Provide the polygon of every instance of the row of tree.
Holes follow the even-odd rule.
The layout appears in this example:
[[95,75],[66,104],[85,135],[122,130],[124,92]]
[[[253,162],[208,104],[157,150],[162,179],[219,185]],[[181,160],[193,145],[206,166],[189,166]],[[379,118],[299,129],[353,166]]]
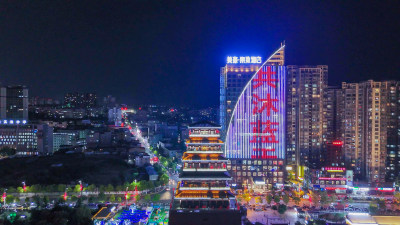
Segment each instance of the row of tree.
[[[150,181],[142,180],[137,182],[127,183],[124,185],[113,186],[112,184],[104,185],[97,186],[93,184],[83,187],[83,191],[95,192],[96,191],[103,192],[122,191],[126,191],[126,186],[131,191],[135,190],[136,186],[138,191],[153,189],[153,188],[167,184],[170,178],[165,174],[161,174],[159,181]],[[8,187],[7,190],[8,193],[21,193],[25,192],[30,193],[59,192],[64,192],[68,188],[68,192],[80,192],[80,185],[78,184],[73,186],[62,184],[45,185],[35,184],[36,185],[26,186],[26,191],[24,191],[23,187]]]

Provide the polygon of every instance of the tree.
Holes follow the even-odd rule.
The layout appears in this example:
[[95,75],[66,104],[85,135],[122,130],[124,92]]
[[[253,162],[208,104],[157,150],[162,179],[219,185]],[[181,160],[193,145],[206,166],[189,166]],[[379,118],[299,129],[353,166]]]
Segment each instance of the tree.
[[17,187],[17,192],[19,193],[23,193],[24,191],[22,187]]
[[46,205],[49,203],[49,198],[46,194],[45,196],[43,196],[42,200],[45,206]]
[[168,183],[169,182],[169,178],[167,174],[166,176],[165,172],[164,174],[162,174],[160,178],[160,182],[164,185]]
[[285,204],[287,205],[289,203],[289,199],[290,200],[288,195],[286,194],[284,195],[283,195],[282,199]]
[[151,199],[151,197],[148,193],[146,196],[145,194],[144,200],[146,201],[150,201]]
[[[400,192],[396,192],[394,195],[394,199],[397,204],[400,204]],[[397,181],[399,178],[396,178]]]
[[87,187],[87,191],[92,192],[94,192],[96,190],[96,186],[93,184],[92,184]]
[[99,190],[99,192],[105,192],[106,190],[106,186],[104,185],[100,185]]
[[384,199],[378,199],[377,202],[379,209],[384,210],[386,210],[386,203]]
[[80,184],[76,184],[74,187],[73,192],[79,193],[80,191]]
[[273,197],[271,197],[273,196],[268,194],[266,197],[266,200],[269,205],[271,204],[272,200]]
[[378,205],[376,203],[372,202],[371,202],[369,206],[369,210],[371,214],[372,215],[376,214],[378,211]]
[[154,202],[158,202],[160,199],[160,194],[154,194],[152,197],[152,201]]
[[10,193],[16,193],[17,192],[16,188],[12,187],[9,187],[7,192]]
[[57,187],[57,191],[60,192],[64,192],[66,188],[66,185],[62,184],[59,184]]
[[118,196],[117,198],[117,202],[122,202],[122,200],[121,196]]
[[332,203],[336,203],[338,199],[336,195],[335,196],[334,194],[330,196],[330,200]]
[[287,206],[283,204],[280,204],[278,207],[278,213],[282,215],[286,212],[287,208]]
[[72,201],[77,201],[78,197],[76,195],[72,195],[71,198]]
[[255,197],[255,202],[258,203],[262,203],[262,201],[261,197],[257,196],[259,197]]
[[108,184],[106,188],[107,193],[108,192],[110,192],[114,191],[114,188],[112,184]]
[[313,191],[311,194],[311,199],[314,206],[318,206],[320,200],[320,196],[318,192],[317,191]]
[[330,199],[326,192],[321,192],[320,199],[321,205],[325,206],[329,204],[330,200]]
[[246,191],[243,195],[243,200],[248,204],[250,202],[251,198],[250,194],[247,192]]
[[278,204],[279,204],[280,200],[280,196],[279,195],[275,195],[274,198],[274,202]]
[[12,195],[7,195],[6,198],[6,203],[9,204],[13,202],[14,200],[14,196]]
[[98,195],[98,198],[100,201],[104,201],[105,199],[105,193],[104,192],[100,192]]
[[10,148],[10,147],[5,146],[1,148],[0,151],[0,156],[6,157],[4,156],[10,156],[15,155],[16,151],[14,148]]
[[140,201],[141,199],[141,195],[136,195],[135,198],[136,202]]
[[296,205],[300,205],[299,204],[301,200],[299,197],[295,196],[294,198],[293,196],[293,201],[294,201]]
[[36,195],[34,197],[33,195],[33,200],[38,207],[40,207],[42,202],[42,198],[41,200],[40,196]]
[[237,199],[239,203],[240,202],[243,200],[243,196],[241,195],[237,195]]
[[113,193],[109,198],[110,203],[111,202],[115,202],[115,196]]
[[94,196],[90,196],[88,199],[88,202],[91,203],[95,202],[95,197]]

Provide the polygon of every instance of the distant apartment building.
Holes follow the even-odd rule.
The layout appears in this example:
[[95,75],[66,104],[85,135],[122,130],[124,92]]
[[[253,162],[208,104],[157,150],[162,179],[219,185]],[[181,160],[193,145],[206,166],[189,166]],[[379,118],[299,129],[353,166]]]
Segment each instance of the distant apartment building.
[[2,124],[19,124],[25,123],[28,119],[28,87],[20,85],[18,86],[10,86],[0,87],[0,119],[2,120]]
[[150,165],[150,156],[146,153],[139,153],[139,154],[135,156],[135,165],[138,167],[142,167],[146,165]]
[[87,144],[86,141],[87,131],[85,130],[70,130],[60,129],[53,132],[53,151],[55,152],[61,149],[62,148],[69,148],[78,146],[82,146],[85,150]]
[[400,142],[398,133],[400,128],[400,119],[399,115],[400,95],[399,82],[395,81],[386,81],[378,82],[371,80],[358,83],[349,83],[343,82],[339,112],[342,121],[340,129],[342,134],[344,155],[346,166],[353,169],[356,176],[358,179],[366,178],[368,182],[375,182],[393,181],[399,176],[400,168],[399,160],[400,156]]
[[42,155],[47,155],[53,153],[53,128],[52,128],[45,124],[33,125],[5,125],[3,124],[0,128],[0,147],[7,147],[15,149],[17,155],[25,156]]
[[[326,148],[326,144],[328,135],[328,116],[333,117],[334,112],[328,113],[328,103],[326,99],[328,87],[328,66],[324,65],[312,66],[301,66],[289,65],[287,68],[287,121],[286,125],[287,141],[287,164],[291,165],[304,166],[311,168],[317,168],[321,167],[323,159],[322,155]],[[331,134],[334,131],[330,130]]]
[[64,97],[64,105],[68,108],[92,108],[96,106],[97,104],[97,99],[96,94],[92,93],[67,93]]
[[122,120],[122,112],[121,108],[117,107],[113,107],[108,110],[108,121],[109,123],[113,123],[116,126],[121,126]]

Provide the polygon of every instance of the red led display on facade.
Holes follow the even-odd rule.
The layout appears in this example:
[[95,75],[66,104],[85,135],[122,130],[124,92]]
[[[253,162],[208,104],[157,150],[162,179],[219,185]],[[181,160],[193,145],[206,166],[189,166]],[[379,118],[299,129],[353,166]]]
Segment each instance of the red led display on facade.
[[333,141],[333,145],[338,146],[342,146],[343,144],[343,142],[341,141]]
[[[253,135],[249,143],[257,143],[261,146],[266,143],[279,143],[279,139],[276,138],[275,133],[279,130],[274,127],[280,124],[277,122],[272,122],[270,118],[276,113],[278,113],[278,109],[274,106],[275,102],[279,102],[279,99],[271,97],[271,93],[266,93],[266,98],[262,98],[253,92],[251,101],[253,106],[252,113],[253,115],[258,116],[259,119],[255,122],[251,122],[250,125],[253,126],[252,131]],[[257,78],[252,81],[252,88],[255,90],[259,88],[263,88],[267,84],[270,88],[262,89],[268,91],[272,88],[276,89],[277,87],[276,82],[279,80],[272,76],[278,74],[274,71],[272,71],[272,67],[266,66],[266,71],[261,69],[257,74]],[[251,159],[275,159],[278,157],[274,154],[270,154],[271,152],[275,153],[275,148],[269,148],[262,147],[258,148],[253,148]],[[265,121],[259,114],[263,113],[264,110],[266,110],[267,119]]]

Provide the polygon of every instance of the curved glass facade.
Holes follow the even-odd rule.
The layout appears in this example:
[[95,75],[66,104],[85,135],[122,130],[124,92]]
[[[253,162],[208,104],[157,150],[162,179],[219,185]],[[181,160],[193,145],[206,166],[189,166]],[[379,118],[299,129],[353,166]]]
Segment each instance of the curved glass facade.
[[285,98],[286,68],[283,64],[283,59],[280,63],[278,59],[284,52],[284,45],[279,50],[274,53],[260,68],[253,76],[247,84],[239,97],[228,126],[226,135],[225,156],[232,159],[285,159]]

